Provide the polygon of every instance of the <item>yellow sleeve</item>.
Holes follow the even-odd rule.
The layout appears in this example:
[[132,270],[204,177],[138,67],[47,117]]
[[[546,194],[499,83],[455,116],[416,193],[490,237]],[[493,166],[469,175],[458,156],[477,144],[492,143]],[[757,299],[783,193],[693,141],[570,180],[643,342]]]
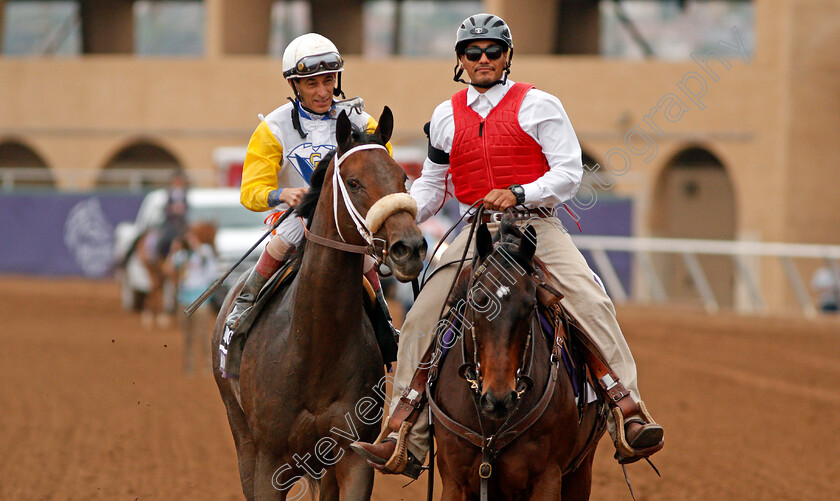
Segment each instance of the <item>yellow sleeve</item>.
[[[371,116],[368,120],[366,131],[368,134],[372,134],[376,129],[379,123]],[[385,145],[390,156],[393,157],[393,150],[390,141]]]
[[243,206],[252,211],[261,212],[270,209],[267,199],[270,192],[278,188],[277,174],[282,165],[283,155],[283,149],[264,120],[257,128],[250,139],[243,168],[240,199]]

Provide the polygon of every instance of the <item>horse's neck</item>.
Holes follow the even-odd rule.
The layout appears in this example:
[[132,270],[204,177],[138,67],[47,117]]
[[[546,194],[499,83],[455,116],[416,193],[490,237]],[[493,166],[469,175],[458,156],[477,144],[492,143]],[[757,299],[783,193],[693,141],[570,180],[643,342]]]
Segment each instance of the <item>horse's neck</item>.
[[[293,331],[306,332],[305,337],[314,341],[320,336],[326,336],[335,344],[352,337],[344,334],[353,331],[353,327],[357,325],[361,328],[361,318],[364,313],[362,299],[362,277],[363,255],[342,251],[309,241],[307,245],[299,273],[299,281],[294,304]],[[340,241],[330,213],[329,215],[323,214],[314,221],[311,231],[319,236]],[[336,326],[341,326],[343,331],[337,336]]]

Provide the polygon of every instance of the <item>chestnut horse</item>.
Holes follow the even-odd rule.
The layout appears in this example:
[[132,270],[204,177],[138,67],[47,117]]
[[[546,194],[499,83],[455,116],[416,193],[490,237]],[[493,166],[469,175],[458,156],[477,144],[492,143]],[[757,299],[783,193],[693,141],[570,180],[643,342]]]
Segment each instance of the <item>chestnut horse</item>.
[[[506,219],[496,237],[495,247],[486,225],[479,226],[476,235],[477,258],[472,267],[467,266],[459,276],[449,305],[461,312],[463,334],[442,363],[437,381],[428,391],[433,412],[438,448],[438,464],[443,484],[442,501],[486,500],[587,500],[590,493],[592,463],[597,442],[603,432],[604,407],[602,400],[588,406],[582,384],[576,385],[583,401],[579,407],[575,402],[575,389],[565,370],[560,348],[570,342],[564,339],[562,326],[554,333],[544,334],[538,314],[538,292],[551,291],[558,300],[560,295],[534,260],[536,233],[530,225],[523,231]],[[578,360],[576,379],[585,378],[584,364]]]
[[212,343],[214,375],[226,408],[237,451],[242,489],[247,499],[285,500],[288,495],[298,500],[303,489],[319,488],[321,500],[369,500],[373,484],[373,471],[362,458],[347,451],[353,440],[374,440],[380,428],[382,399],[373,390],[385,376],[383,362],[370,321],[363,308],[363,252],[374,247],[387,249],[387,262],[398,279],[406,281],[416,278],[422,268],[427,244],[415,223],[416,206],[406,192],[404,171],[389,155],[385,147],[393,128],[393,116],[386,106],[373,135],[353,130],[344,112],[338,116],[336,128],[337,149],[328,164],[323,160],[313,174],[310,191],[301,203],[301,208],[317,198],[299,270],[289,288],[271,298],[252,326],[242,356],[239,379],[223,379],[220,374],[218,346],[226,317],[243,279],[229,292],[216,323]]

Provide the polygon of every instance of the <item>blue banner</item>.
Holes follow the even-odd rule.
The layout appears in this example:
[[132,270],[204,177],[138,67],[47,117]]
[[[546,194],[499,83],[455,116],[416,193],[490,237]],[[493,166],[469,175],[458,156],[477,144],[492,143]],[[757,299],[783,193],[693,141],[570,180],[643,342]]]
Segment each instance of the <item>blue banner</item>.
[[0,272],[5,273],[49,275],[73,275],[97,278],[111,274],[113,262],[114,232],[116,225],[123,221],[134,221],[144,194],[110,193],[68,194],[49,192],[0,194]]

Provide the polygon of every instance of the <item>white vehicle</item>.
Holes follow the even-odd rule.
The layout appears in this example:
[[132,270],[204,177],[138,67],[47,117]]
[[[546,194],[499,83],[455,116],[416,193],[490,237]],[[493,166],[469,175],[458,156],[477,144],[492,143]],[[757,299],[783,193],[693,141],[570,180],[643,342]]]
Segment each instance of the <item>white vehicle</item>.
[[[264,220],[268,213],[254,213],[240,205],[240,191],[236,188],[190,188],[188,192],[188,221],[193,222],[202,221],[213,222],[217,228],[215,239],[219,275],[223,274],[244,255],[247,251],[266,231]],[[164,219],[164,209],[166,202],[166,190],[158,189],[147,194],[140,206],[135,221],[119,223],[115,230],[114,261],[117,265],[117,277],[121,286],[121,302],[124,309],[136,310],[141,307],[145,296],[151,289],[151,280],[144,266],[131,251],[137,238],[149,229],[160,225]],[[243,270],[255,263],[267,239],[254,250],[238,269]],[[232,283],[239,276],[235,271],[226,282]],[[222,297],[227,288],[223,287],[216,297]]]

